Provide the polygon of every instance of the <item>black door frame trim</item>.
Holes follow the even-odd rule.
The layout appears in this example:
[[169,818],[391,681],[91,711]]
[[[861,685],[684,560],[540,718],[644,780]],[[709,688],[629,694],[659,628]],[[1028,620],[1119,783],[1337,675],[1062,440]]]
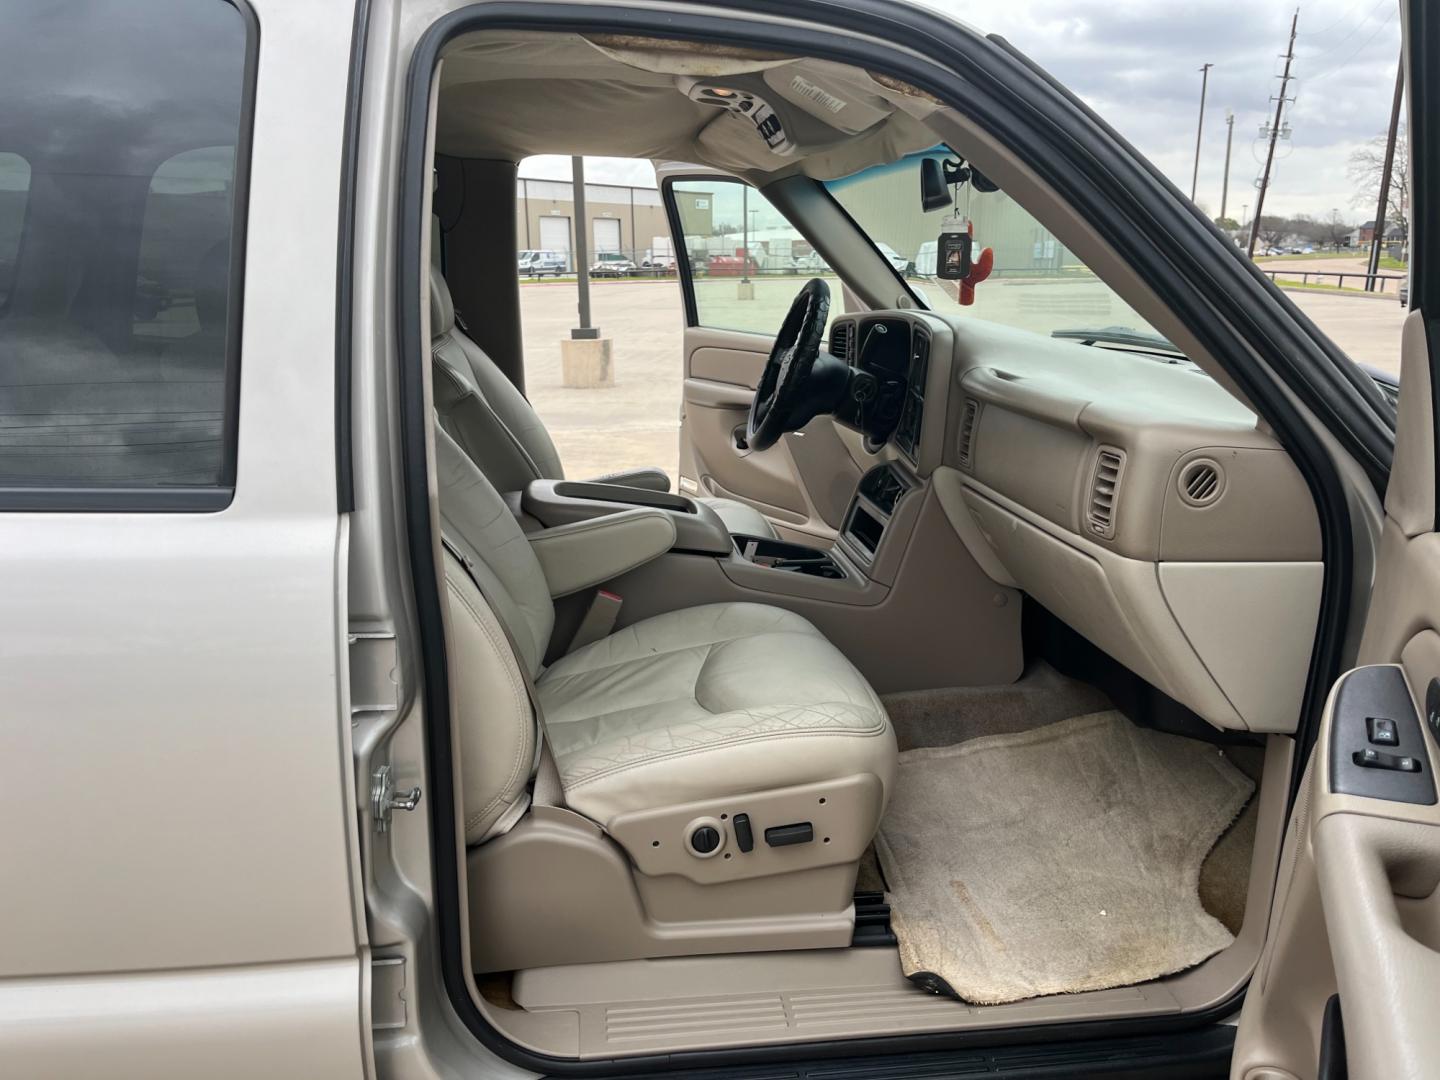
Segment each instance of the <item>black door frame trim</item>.
[[[446,14],[427,31],[411,56],[407,84],[398,217],[397,339],[408,544],[421,640],[432,831],[436,844],[437,956],[451,1007],[480,1044],[508,1061],[536,1071],[571,1076],[635,1074],[666,1070],[1056,1041],[1191,1029],[1219,1021],[1236,1010],[1244,992],[1203,1013],[1037,1026],[1003,1031],[952,1032],[583,1062],[533,1053],[516,1046],[489,1024],[470,996],[461,945],[460,840],[456,829],[448,684],[427,481],[421,245],[430,78],[443,47],[457,35],[483,28],[634,33],[774,48],[776,28],[733,18],[736,9],[811,22],[785,30],[786,50],[881,69],[948,100],[964,100],[970,117],[1001,136],[1026,164],[1066,192],[1116,250],[1126,255],[1263,413],[1300,468],[1321,515],[1325,576],[1318,630],[1304,702],[1300,753],[1307,753],[1329,685],[1337,673],[1348,610],[1352,557],[1350,523],[1344,488],[1322,442],[1293,407],[1284,388],[1255,365],[1249,348],[1264,356],[1310,409],[1329,419],[1383,487],[1389,455],[1369,452],[1346,421],[1365,417],[1369,398],[1308,334],[1310,325],[1260,273],[1244,266],[1215,227],[1092,115],[998,43],[918,8],[880,0],[740,0],[725,7],[702,5],[664,15],[637,8],[500,0]],[[944,63],[835,32],[834,27],[858,31],[943,56]],[[1218,333],[1217,309],[1236,330]],[[1375,428],[1384,428],[1379,413],[1369,415]]]

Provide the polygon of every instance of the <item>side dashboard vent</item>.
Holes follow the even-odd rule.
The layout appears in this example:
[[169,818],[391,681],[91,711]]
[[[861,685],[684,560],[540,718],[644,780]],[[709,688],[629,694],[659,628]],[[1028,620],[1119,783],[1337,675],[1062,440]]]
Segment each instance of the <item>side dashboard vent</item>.
[[964,401],[959,433],[957,442],[959,465],[968,471],[973,468],[974,453],[980,407],[979,400],[967,397]]
[[850,357],[851,344],[854,331],[854,324],[850,322],[836,322],[831,329],[829,340],[829,352],[838,359],[849,362]]
[[1115,530],[1117,501],[1125,463],[1125,452],[1112,447],[1102,446],[1099,451],[1091,485],[1088,516],[1090,531],[1104,538],[1113,538]]
[[1190,505],[1198,507],[1211,505],[1218,500],[1224,488],[1224,474],[1217,463],[1211,460],[1202,458],[1189,462],[1181,472],[1179,479],[1179,493],[1183,501]]

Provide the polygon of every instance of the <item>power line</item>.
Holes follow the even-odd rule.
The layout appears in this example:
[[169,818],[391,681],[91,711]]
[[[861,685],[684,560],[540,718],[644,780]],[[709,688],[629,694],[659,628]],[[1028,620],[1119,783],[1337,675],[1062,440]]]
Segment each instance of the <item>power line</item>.
[[1332,65],[1317,75],[1309,76],[1308,81],[1312,83],[1324,78],[1343,68],[1368,47],[1380,33],[1385,30],[1398,12],[1398,5],[1356,49],[1346,56],[1344,60]]
[[[1309,38],[1321,37],[1348,19],[1350,15],[1363,4],[1366,0],[1358,0],[1349,6],[1340,16],[1320,30],[1316,31],[1309,31],[1302,37]],[[1359,25],[1363,25],[1382,5],[1390,2],[1390,0],[1378,0],[1371,12],[1364,17]],[[1351,33],[1355,32],[1353,27]]]
[[[1393,0],[1378,0],[1377,4],[1368,11],[1362,19],[1348,30],[1343,37],[1332,45],[1313,56],[1305,56],[1309,60],[1324,59],[1358,33],[1365,29],[1365,24],[1375,17],[1375,12],[1386,6],[1397,7]],[[1347,19],[1352,11],[1366,0],[1359,0],[1351,9],[1322,30],[1317,30],[1311,33],[1306,33],[1301,37],[1319,37],[1325,35]]]

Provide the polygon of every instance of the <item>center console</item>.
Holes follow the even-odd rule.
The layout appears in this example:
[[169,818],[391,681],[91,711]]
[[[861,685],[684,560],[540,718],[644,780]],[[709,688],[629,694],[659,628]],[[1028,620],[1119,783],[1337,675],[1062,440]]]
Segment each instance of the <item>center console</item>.
[[708,506],[686,496],[611,484],[558,480],[538,480],[530,483],[519,495],[518,506],[511,506],[523,526],[530,532],[537,528],[553,528],[641,507],[662,510],[670,516],[676,531],[675,551],[726,557],[733,549],[730,534],[721,520]]
[[918,480],[890,463],[873,467],[861,478],[843,521],[840,542],[848,553],[866,568],[875,562],[885,532],[905,495],[918,487]]

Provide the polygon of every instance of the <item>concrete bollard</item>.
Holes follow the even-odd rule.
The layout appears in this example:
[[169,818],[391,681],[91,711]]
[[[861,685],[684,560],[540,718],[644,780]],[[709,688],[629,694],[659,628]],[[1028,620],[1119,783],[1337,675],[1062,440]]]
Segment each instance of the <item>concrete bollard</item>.
[[613,339],[602,338],[580,339],[569,338],[561,340],[562,386],[569,388],[589,389],[614,387],[613,351]]
[[755,291],[754,282],[749,280],[742,280],[737,285],[737,298],[740,300],[753,300],[755,297]]

